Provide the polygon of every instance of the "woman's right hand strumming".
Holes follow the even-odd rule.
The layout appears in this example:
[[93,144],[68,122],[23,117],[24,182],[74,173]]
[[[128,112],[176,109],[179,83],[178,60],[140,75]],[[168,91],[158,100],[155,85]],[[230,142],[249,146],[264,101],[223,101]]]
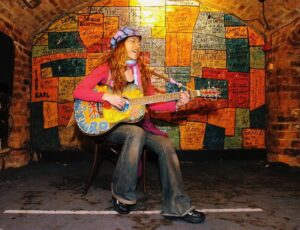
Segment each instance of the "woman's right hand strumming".
[[105,93],[102,98],[104,100],[108,102],[112,105],[116,107],[121,110],[124,108],[126,101],[124,98],[118,95],[112,94],[107,94]]

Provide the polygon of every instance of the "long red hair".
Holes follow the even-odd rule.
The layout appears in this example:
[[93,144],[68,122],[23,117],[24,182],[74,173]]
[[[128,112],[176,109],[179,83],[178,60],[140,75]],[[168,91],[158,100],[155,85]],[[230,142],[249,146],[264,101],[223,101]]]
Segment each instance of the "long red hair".
[[[108,62],[111,72],[111,80],[113,81],[113,85],[112,87],[114,92],[120,92],[123,90],[127,83],[125,75],[125,72],[127,68],[126,62],[127,58],[127,52],[124,44],[126,39],[122,41],[117,45],[117,46],[109,55],[105,61],[106,62]],[[137,64],[139,68],[141,74],[141,78],[142,86],[144,93],[146,88],[150,81],[151,74],[149,69],[147,67],[143,60],[143,57],[139,56],[137,60]]]

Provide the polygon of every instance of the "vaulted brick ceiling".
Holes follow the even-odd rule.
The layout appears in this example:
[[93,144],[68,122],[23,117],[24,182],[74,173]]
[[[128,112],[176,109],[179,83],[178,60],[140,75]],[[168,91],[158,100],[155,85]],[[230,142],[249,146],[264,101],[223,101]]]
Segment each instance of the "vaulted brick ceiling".
[[[258,0],[201,0],[200,2],[232,14],[245,21],[251,26],[263,33],[268,33],[281,27],[300,17],[300,0],[265,0],[265,17],[270,27],[266,30],[266,24],[262,15],[262,3]],[[7,22],[11,23],[16,31],[22,31],[24,36],[29,36],[23,39],[29,39],[39,31],[46,27],[50,23],[61,15],[69,12],[73,12],[85,6],[92,4],[96,0],[89,0],[85,1],[79,0],[43,0],[38,6],[33,9],[27,8],[22,1],[24,0],[7,0],[3,1],[0,1],[0,22],[4,23]],[[110,0],[102,0],[106,2]]]

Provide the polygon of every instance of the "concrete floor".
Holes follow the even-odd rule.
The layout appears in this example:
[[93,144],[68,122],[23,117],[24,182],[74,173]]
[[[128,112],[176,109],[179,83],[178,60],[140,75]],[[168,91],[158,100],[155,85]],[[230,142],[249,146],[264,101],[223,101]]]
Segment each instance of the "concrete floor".
[[[110,185],[110,178],[114,164],[110,161],[104,161],[97,177],[87,195],[82,195],[83,186],[90,166],[89,160],[61,161],[46,161],[34,162],[24,167],[16,169],[8,169],[0,172],[0,230],[7,230],[64,229],[192,229],[214,229],[218,230],[255,229],[274,229],[293,230],[300,229],[300,168],[289,168],[282,165],[270,164],[258,159],[246,160],[202,160],[191,162],[183,161],[181,165],[186,188],[193,200],[194,205],[199,209],[203,209],[207,216],[205,223],[200,225],[188,224],[179,220],[171,221],[163,218],[158,213],[142,215],[140,211],[158,211],[160,207],[160,187],[158,175],[158,170],[155,158],[148,161],[148,185],[149,191],[147,195],[143,195],[141,185],[138,186],[137,192],[139,201],[135,208],[136,214],[120,215],[112,212],[111,194],[109,189]],[[39,214],[20,213],[20,211],[8,211],[10,210],[37,210]],[[69,214],[59,214],[59,212],[67,210],[74,212]],[[46,211],[56,210],[56,214],[40,213]],[[78,214],[78,211],[90,211],[87,214]],[[91,211],[99,211],[94,214]]]

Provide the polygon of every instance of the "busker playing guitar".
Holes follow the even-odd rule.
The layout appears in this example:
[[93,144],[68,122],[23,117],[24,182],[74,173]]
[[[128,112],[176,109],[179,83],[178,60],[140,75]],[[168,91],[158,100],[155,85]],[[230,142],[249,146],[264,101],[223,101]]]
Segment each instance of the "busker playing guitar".
[[[204,213],[198,211],[192,206],[190,197],[185,193],[179,162],[175,150],[166,134],[162,132],[153,125],[146,114],[142,122],[131,124],[120,124],[105,134],[106,140],[119,144],[123,144],[122,150],[112,176],[112,197],[114,209],[121,214],[127,214],[131,211],[131,207],[136,204],[137,200],[135,192],[138,170],[138,165],[142,150],[145,147],[158,155],[160,171],[160,177],[162,188],[162,201],[161,214],[165,217],[171,219],[181,219],[187,222],[194,223],[202,223],[205,219]],[[74,98],[88,102],[100,102],[104,105],[108,103],[114,107],[121,111],[126,107],[127,99],[121,95],[122,91],[130,84],[138,85],[142,90],[145,95],[153,95],[155,90],[150,81],[151,72],[143,62],[140,56],[141,40],[141,36],[138,31],[128,27],[123,27],[114,35],[110,42],[112,50],[105,62],[99,66],[82,80],[76,88],[74,92]],[[179,92],[179,100],[147,105],[150,110],[163,111],[176,111],[179,107],[185,105],[190,99],[188,92]],[[100,84],[108,85],[113,92],[103,92],[95,91],[95,87]],[[105,127],[105,123],[100,127]]]

